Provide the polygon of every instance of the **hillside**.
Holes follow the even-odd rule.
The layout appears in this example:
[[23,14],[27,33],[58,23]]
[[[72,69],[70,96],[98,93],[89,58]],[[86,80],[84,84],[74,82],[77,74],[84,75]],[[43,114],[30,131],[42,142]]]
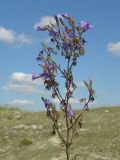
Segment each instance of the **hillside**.
[[[0,107],[0,160],[64,160],[64,151],[60,145],[60,141],[57,136],[53,137],[51,135],[51,130],[50,126],[51,124],[49,120],[46,116],[46,112],[30,112],[20,111],[19,109],[11,108]],[[83,123],[83,127],[79,131],[79,136],[75,138],[74,144],[71,149],[74,154],[76,152],[80,154],[79,160],[120,160],[120,107],[113,107],[109,108],[105,108],[93,109],[85,113]],[[62,123],[62,118],[59,123],[61,130],[64,129],[64,125]]]

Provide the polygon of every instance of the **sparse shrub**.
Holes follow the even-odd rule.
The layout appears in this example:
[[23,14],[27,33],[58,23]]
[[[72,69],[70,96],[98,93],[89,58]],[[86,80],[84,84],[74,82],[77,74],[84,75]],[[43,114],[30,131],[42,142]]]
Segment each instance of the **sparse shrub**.
[[27,146],[32,144],[32,141],[30,139],[26,138],[22,139],[19,143],[19,146],[22,147],[23,146]]
[[[85,55],[85,51],[83,46],[85,45],[86,41],[83,37],[84,32],[94,27],[91,24],[85,21],[80,21],[79,25],[75,25],[75,23],[72,17],[68,14],[65,14],[61,15],[56,15],[54,16],[55,22],[53,25],[52,21],[49,25],[43,26],[41,25],[37,26],[37,30],[40,31],[47,31],[50,37],[50,42],[51,40],[50,46],[48,46],[44,43],[42,43],[42,49],[36,59],[40,64],[38,65],[42,68],[42,73],[36,74],[35,73],[31,76],[33,80],[41,78],[43,79],[45,88],[50,91],[51,91],[51,96],[54,100],[56,97],[59,101],[60,107],[64,115],[64,121],[66,128],[65,136],[61,131],[60,131],[58,123],[59,123],[59,115],[58,111],[52,101],[43,97],[42,96],[42,100],[44,103],[47,111],[47,115],[53,123],[52,128],[52,135],[58,134],[61,140],[61,142],[65,147],[66,155],[66,159],[69,160],[74,160],[76,159],[78,155],[71,156],[70,151],[70,146],[71,146],[73,142],[73,138],[77,135],[78,135],[78,127],[81,128],[82,126],[83,115],[84,111],[88,110],[88,105],[89,103],[94,101],[95,97],[95,92],[92,87],[92,81],[90,78],[88,83],[87,81],[83,81],[84,85],[88,90],[89,95],[87,99],[82,97],[78,102],[83,103],[83,110],[76,114],[72,108],[70,101],[70,100],[73,96],[75,90],[76,90],[77,86],[75,83],[73,75],[73,68],[77,65],[78,59],[79,58]],[[66,93],[64,94],[60,92],[60,88],[59,79],[57,76],[58,71],[61,75],[62,78],[63,76],[63,81]],[[64,69],[62,64],[58,64],[54,59],[54,57],[58,55],[58,54],[65,59],[66,67]]]

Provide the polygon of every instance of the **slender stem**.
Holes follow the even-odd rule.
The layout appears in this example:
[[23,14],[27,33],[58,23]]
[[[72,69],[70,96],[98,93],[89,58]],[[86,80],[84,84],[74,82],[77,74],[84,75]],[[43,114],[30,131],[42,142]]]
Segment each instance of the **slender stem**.
[[[72,128],[72,134],[70,142],[71,145],[74,137],[74,135],[76,128]],[[76,127],[76,126],[75,125],[75,127]]]
[[70,85],[68,78],[69,74],[69,70],[70,58],[68,58],[67,70],[67,74],[66,81],[67,85],[66,98],[65,96],[66,102],[65,110],[66,124],[67,129],[66,138],[66,152],[67,160],[69,160],[70,155],[69,154],[69,124],[68,120],[69,122],[67,112],[69,98],[68,94]]
[[59,90],[58,86],[56,86],[56,90],[59,95],[63,101],[63,98]]
[[69,151],[68,144],[66,144],[66,152],[67,160],[69,160],[70,155],[69,157]]
[[60,66],[57,66],[57,67],[64,77],[65,79],[66,76],[62,70],[61,70]]
[[62,136],[58,128],[58,124],[56,128],[56,129],[59,136],[64,144],[65,144],[65,140]]
[[87,104],[86,102],[84,107],[83,108],[83,112],[85,109],[87,105],[88,107],[88,105],[90,101],[90,97],[87,102]]
[[60,96],[57,91],[55,86],[52,87],[57,96],[59,100],[60,101],[61,101]]

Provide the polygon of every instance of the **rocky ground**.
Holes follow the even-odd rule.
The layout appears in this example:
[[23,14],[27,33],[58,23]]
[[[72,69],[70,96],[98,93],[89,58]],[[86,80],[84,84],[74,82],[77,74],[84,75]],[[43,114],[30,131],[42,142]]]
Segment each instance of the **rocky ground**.
[[[20,111],[19,109],[11,108],[0,107],[0,160],[65,160],[64,153],[64,148],[60,144],[60,139],[56,136],[51,136],[51,124],[49,120],[46,116],[46,112],[30,112]],[[75,138],[70,152],[75,153],[81,154],[80,155],[77,160],[120,160],[120,107],[113,107],[110,108],[93,109],[85,113],[84,117],[83,126],[79,131],[79,136]],[[63,119],[60,119],[59,126],[62,132],[65,127],[63,123]]]

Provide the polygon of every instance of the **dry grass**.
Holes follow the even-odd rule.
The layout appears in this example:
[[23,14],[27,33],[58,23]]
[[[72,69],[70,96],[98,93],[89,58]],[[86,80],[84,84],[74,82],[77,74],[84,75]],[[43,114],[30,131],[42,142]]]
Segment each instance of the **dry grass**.
[[[64,155],[64,151],[59,144],[60,141],[58,137],[51,137],[51,130],[50,126],[51,124],[47,118],[45,112],[38,112],[36,113],[20,111],[20,110],[14,108],[10,109],[1,106],[0,111],[0,160],[65,160]],[[90,111],[85,113],[83,123],[83,128],[79,130],[79,136],[75,138],[71,151],[73,154],[76,153],[80,154],[80,157],[78,157],[78,160],[120,160],[120,107],[112,107],[110,108],[103,108],[90,110]],[[61,119],[60,124],[61,132],[64,127]]]

